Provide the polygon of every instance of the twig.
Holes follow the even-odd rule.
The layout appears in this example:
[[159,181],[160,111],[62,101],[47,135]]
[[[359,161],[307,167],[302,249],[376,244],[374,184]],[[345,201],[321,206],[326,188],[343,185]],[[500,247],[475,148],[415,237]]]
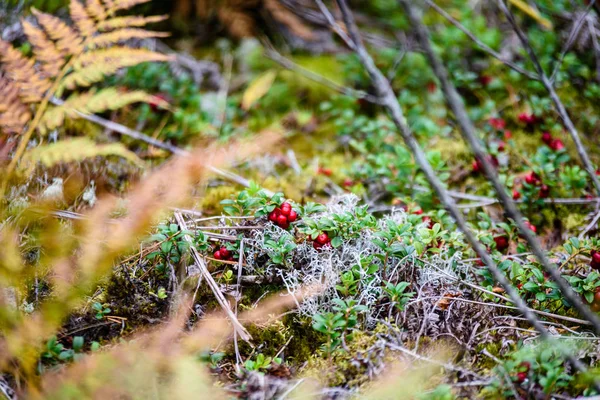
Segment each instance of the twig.
[[558,72],[566,55],[570,49],[585,22],[588,15],[590,11],[596,2],[596,0],[591,0],[585,11],[581,14],[577,21],[573,25],[573,27],[569,35],[568,39],[560,56],[556,63],[553,71],[549,79],[551,84],[554,84],[556,75]]
[[322,14],[323,14],[330,26],[346,44],[350,49],[354,50],[354,44],[347,34],[345,30],[342,29],[328,9],[322,1],[323,0],[315,0]]
[[[110,130],[149,144],[155,147],[161,148],[170,152],[176,155],[183,156],[191,154],[187,151],[144,134],[112,121],[105,119],[93,114],[88,114],[82,113],[76,110],[73,110],[79,117],[102,126]],[[250,181],[236,174],[209,165],[207,168],[218,175],[230,180],[243,186],[249,187]],[[57,98],[52,98],[51,103],[59,106],[64,105],[64,101]],[[264,191],[269,195],[274,194],[267,190]]]
[[579,239],[582,239],[588,231],[589,232],[596,224],[597,226],[598,221],[600,218],[600,211],[596,213],[596,214],[592,220],[579,235]]
[[424,0],[425,2],[443,17],[469,37],[474,42],[484,51],[509,67],[533,80],[539,80],[539,78],[536,74],[526,70],[508,60],[503,59],[502,55],[494,50],[483,42],[463,25],[435,3],[433,0]]
[[[235,303],[234,307],[236,318],[238,314],[238,298],[241,298],[242,292],[242,288],[241,283],[243,262],[244,250],[244,240],[242,239],[240,243],[240,255],[238,264],[237,285],[237,294],[234,298]],[[234,345],[236,357],[236,362],[238,365],[241,364],[242,360],[239,350],[238,342],[237,337],[237,332],[234,332]]]
[[[596,332],[600,334],[600,319],[581,300],[580,296],[574,292],[571,286],[562,276],[559,271],[548,259],[538,239],[524,222],[524,218],[518,209],[512,198],[508,195],[505,187],[499,179],[496,170],[487,159],[487,154],[478,137],[474,126],[467,113],[461,98],[448,76],[448,72],[432,48],[427,27],[423,23],[414,6],[406,0],[398,0],[404,8],[421,46],[424,50],[435,74],[440,82],[447,103],[454,114],[462,135],[469,144],[477,159],[481,161],[485,174],[492,184],[500,201],[509,217],[513,219],[519,230],[528,243],[539,262],[557,285],[560,291],[570,304],[590,322]],[[511,285],[510,291],[505,287],[513,302],[518,294]],[[547,335],[547,331],[542,325],[538,325],[541,335]],[[546,77],[541,69],[539,73],[545,81]]]
[[[513,15],[506,5],[505,0],[497,0],[498,5],[515,31],[535,68],[542,84],[548,92],[557,112],[563,121],[563,122],[574,142],[580,158],[599,196],[600,196],[600,183],[577,130],[572,121],[564,105],[556,92],[552,83],[546,75],[530,43],[528,38],[517,23]],[[600,320],[598,320],[598,328],[600,328]]]
[[[206,281],[213,292],[218,302],[231,321],[235,332],[237,332],[243,340],[248,342],[252,339],[250,335],[239,321],[231,309],[229,304],[220,290],[218,285],[215,281],[208,269],[202,257],[193,244],[192,238],[188,234],[184,235],[184,239],[189,245],[191,253],[197,266],[200,270],[202,276]],[[184,219],[180,213],[175,213],[175,217],[179,225],[182,230],[188,230],[187,225]]]

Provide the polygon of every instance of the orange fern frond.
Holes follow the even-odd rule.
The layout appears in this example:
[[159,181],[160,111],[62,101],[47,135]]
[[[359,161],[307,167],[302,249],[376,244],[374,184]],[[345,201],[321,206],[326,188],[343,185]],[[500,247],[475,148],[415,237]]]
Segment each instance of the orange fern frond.
[[47,35],[56,42],[57,49],[64,55],[71,55],[80,53],[82,50],[82,41],[80,35],[68,25],[60,19],[49,14],[41,12],[32,7],[32,12],[36,17],[39,23],[44,29]]
[[107,3],[107,11],[109,14],[113,14],[117,11],[121,10],[128,9],[137,5],[149,2],[151,0],[112,0],[110,7],[108,4],[110,2],[104,1]]
[[20,100],[18,87],[5,77],[0,75],[0,131],[11,134],[21,133],[25,125],[31,118],[31,114],[28,107],[24,104]]
[[146,17],[140,16],[133,16],[117,17],[106,20],[98,24],[98,31],[108,31],[116,29],[125,28],[141,27],[151,23],[159,22],[164,20],[169,17],[166,15],[159,15],[157,16],[150,16]]
[[119,29],[109,32],[100,34],[92,38],[90,42],[91,47],[105,47],[116,44],[123,41],[131,39],[142,39],[156,37],[166,37],[170,35],[168,33],[145,30],[146,29],[130,28],[122,28],[124,29]]
[[96,31],[96,24],[94,20],[90,16],[83,5],[77,0],[70,0],[69,11],[71,18],[75,24],[78,30],[83,37],[88,37],[93,35]]
[[105,8],[103,4],[98,0],[87,0],[86,5],[86,10],[89,15],[99,22],[104,21],[107,17],[107,13]]
[[35,68],[34,61],[27,58],[9,43],[0,39],[0,61],[7,77],[14,82],[19,89],[20,96],[23,102],[28,103],[33,103],[41,101],[45,93],[51,86],[51,81],[47,78],[41,75]]
[[41,68],[45,76],[49,77],[53,77],[58,75],[65,61],[64,57],[58,50],[53,42],[49,39],[44,31],[36,27],[28,21],[23,21],[22,25],[25,33],[29,41],[33,47],[33,52],[36,60],[41,63]]
[[64,79],[61,86],[68,89],[73,89],[77,87],[87,87],[102,80],[107,75],[113,74],[122,68],[136,65],[143,62],[151,62],[168,61],[172,59],[169,56],[143,49],[132,49],[117,47],[107,49],[88,52],[79,57],[74,65],[74,70],[68,75]]

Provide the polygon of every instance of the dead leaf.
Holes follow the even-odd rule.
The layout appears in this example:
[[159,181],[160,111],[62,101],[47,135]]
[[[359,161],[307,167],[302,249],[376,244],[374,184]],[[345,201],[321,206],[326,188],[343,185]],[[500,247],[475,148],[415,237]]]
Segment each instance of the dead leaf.
[[261,75],[252,82],[246,90],[243,95],[242,102],[242,108],[245,110],[249,110],[254,103],[267,94],[273,83],[277,74],[276,71],[270,70]]

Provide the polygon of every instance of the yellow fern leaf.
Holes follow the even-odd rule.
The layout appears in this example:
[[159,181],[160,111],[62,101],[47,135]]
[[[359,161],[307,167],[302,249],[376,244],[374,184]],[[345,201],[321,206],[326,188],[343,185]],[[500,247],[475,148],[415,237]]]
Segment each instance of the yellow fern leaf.
[[28,107],[22,103],[19,97],[19,88],[9,80],[3,76],[0,76],[0,131],[11,134],[17,134],[22,132],[25,125],[31,118],[31,114]]
[[56,48],[64,55],[71,55],[80,53],[83,50],[81,36],[68,25],[60,19],[49,14],[41,12],[32,7],[32,12],[36,17],[39,23],[44,29],[47,35],[56,42]]
[[98,144],[87,138],[75,138],[73,139],[66,139],[50,144],[39,146],[25,153],[23,157],[23,167],[31,169],[38,163],[48,168],[63,163],[80,162],[86,159],[100,156],[104,157],[109,156],[115,156],[123,158],[140,168],[144,168],[144,163],[137,155],[129,150],[122,143]]
[[96,25],[94,20],[90,16],[83,5],[77,0],[70,0],[69,11],[71,18],[74,22],[78,30],[83,37],[88,37],[93,35],[96,31]]
[[158,53],[143,49],[130,49],[122,47],[114,47],[109,49],[87,52],[77,59],[73,72],[66,76],[62,83],[62,88],[73,89],[78,86],[83,87],[87,87],[103,80],[105,76],[113,74],[122,68],[136,65],[143,62],[158,61],[169,61],[172,57]]
[[86,5],[86,10],[88,14],[99,22],[104,21],[107,17],[107,13],[103,4],[98,0],[87,0]]
[[111,110],[115,110],[136,102],[150,102],[154,97],[142,91],[120,92],[114,88],[107,88],[98,92],[92,91],[86,92],[81,94],[77,93],[72,95],[65,101],[63,105],[55,107],[45,113],[39,125],[39,129],[43,133],[62,125],[66,117],[77,118],[82,114],[96,114]]
[[33,47],[33,52],[36,60],[42,64],[41,67],[46,77],[54,77],[58,75],[63,65],[65,60],[54,44],[46,35],[46,33],[29,22],[24,20],[22,24],[25,33],[29,41]]
[[110,0],[111,5],[107,4],[110,2],[104,1],[107,5],[107,11],[109,14],[113,14],[117,11],[121,10],[128,9],[136,5],[146,3],[152,0]]
[[21,52],[17,50],[9,43],[0,39],[0,62],[7,76],[19,89],[20,96],[23,102],[30,103],[40,102],[45,93],[51,86],[51,81],[47,78],[41,75],[34,67],[34,61],[25,57]]
[[148,24],[163,21],[169,17],[166,15],[160,15],[156,16],[150,16],[146,17],[140,16],[133,16],[117,17],[108,19],[98,24],[98,29],[101,31],[107,31],[115,29],[138,27],[144,26]]
[[91,47],[105,47],[116,44],[123,41],[131,39],[142,39],[156,37],[166,37],[170,35],[168,33],[151,31],[142,29],[132,28],[122,28],[109,32],[100,34],[92,38],[90,42]]

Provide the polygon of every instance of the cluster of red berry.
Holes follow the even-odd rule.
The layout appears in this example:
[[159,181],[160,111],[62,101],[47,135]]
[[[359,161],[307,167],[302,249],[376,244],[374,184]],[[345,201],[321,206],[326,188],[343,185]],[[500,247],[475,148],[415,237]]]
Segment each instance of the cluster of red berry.
[[222,246],[221,245],[213,254],[214,258],[218,260],[229,261],[235,261],[233,255],[226,247]]
[[550,132],[546,131],[542,133],[542,141],[553,150],[555,151],[559,151],[565,148],[564,144],[561,139],[554,139],[551,134]]
[[322,248],[330,247],[331,245],[331,240],[328,235],[327,233],[320,233],[313,242],[313,247],[318,250]]
[[[425,224],[426,222],[428,227],[430,229],[432,229],[434,225],[434,223],[431,218],[432,217],[426,216],[422,216],[422,220]],[[423,210],[419,208],[420,209],[415,210],[414,213],[414,214],[418,215],[422,215],[423,214]]]
[[[483,166],[482,162],[478,159],[475,159],[472,164],[472,171],[475,173],[479,173],[483,171]],[[486,155],[486,160],[490,163],[491,163],[494,168],[496,168],[499,166],[499,162],[496,156],[487,154],[489,155]],[[500,152],[504,150],[500,150],[500,146],[499,148]]]
[[284,229],[288,228],[290,223],[295,222],[298,216],[297,212],[293,210],[291,204],[287,202],[285,202],[281,204],[281,206],[277,207],[269,214],[268,219],[280,227]]
[[530,362],[524,361],[522,362],[521,362],[518,368],[519,368],[520,372],[517,373],[516,378],[516,379],[518,383],[522,383],[527,379],[531,366]]
[[529,113],[520,113],[518,116],[518,120],[522,123],[528,126],[530,126],[534,125],[538,122],[538,118],[533,114]]
[[524,223],[528,229],[529,228],[533,233],[537,233],[537,227],[528,221],[524,221]]
[[539,186],[539,192],[538,194],[540,198],[546,198],[548,197],[550,193],[550,189],[547,185],[543,184],[541,179],[539,175],[533,171],[529,171],[531,172],[528,172],[524,179],[527,184],[535,186]]

